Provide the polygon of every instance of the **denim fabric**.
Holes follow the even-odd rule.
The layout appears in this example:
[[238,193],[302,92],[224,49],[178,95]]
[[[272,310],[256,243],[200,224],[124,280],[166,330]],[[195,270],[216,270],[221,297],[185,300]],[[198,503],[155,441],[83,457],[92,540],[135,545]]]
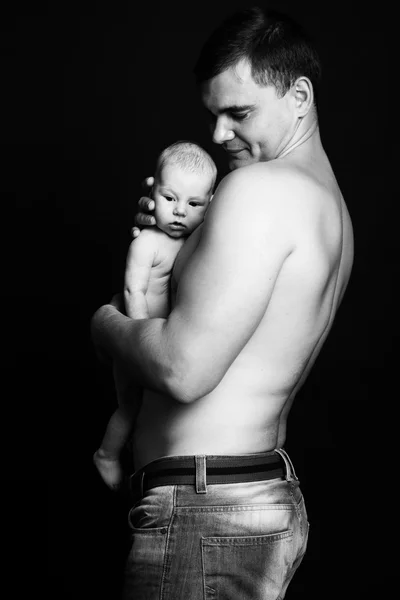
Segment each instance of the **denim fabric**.
[[[286,464],[286,478],[255,482],[209,485],[197,491],[195,486],[181,485],[160,486],[147,491],[130,510],[129,521],[133,534],[132,546],[127,561],[123,600],[279,600],[283,598],[287,587],[302,559],[306,549],[308,533],[308,521],[303,497],[291,463],[285,451],[278,450]],[[204,464],[199,460],[196,465]]]

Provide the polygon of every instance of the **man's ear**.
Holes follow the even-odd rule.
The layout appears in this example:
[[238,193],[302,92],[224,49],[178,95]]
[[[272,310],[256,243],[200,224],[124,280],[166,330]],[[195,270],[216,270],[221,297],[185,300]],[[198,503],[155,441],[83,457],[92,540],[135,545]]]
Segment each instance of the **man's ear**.
[[303,76],[298,78],[292,88],[292,93],[294,97],[296,109],[299,117],[303,117],[307,115],[314,103],[314,96],[313,87],[311,81],[306,77]]

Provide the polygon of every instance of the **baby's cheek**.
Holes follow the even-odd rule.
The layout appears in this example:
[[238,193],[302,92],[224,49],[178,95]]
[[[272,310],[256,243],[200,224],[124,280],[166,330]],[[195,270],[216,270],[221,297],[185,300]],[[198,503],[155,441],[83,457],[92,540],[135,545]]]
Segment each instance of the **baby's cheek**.
[[159,221],[164,220],[164,212],[166,211],[163,211],[161,205],[160,207],[160,202],[156,202],[154,213],[154,215],[156,219],[156,221]]

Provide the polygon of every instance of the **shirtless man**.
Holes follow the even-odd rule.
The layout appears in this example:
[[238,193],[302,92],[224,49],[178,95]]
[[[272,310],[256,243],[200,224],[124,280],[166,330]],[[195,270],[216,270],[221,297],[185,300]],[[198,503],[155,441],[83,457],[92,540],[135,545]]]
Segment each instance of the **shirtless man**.
[[320,138],[314,92],[320,70],[318,58],[302,32],[285,17],[255,8],[240,12],[220,26],[205,45],[195,70],[204,104],[213,121],[213,140],[227,150],[231,172],[219,185],[202,226],[195,231],[178,254],[173,273],[175,292],[171,313],[166,319],[130,320],[121,313],[116,298],[96,312],[92,321],[92,335],[96,348],[135,373],[146,390],[134,437],[134,460],[138,470],[131,481],[137,501],[129,516],[135,539],[127,563],[125,598],[192,600],[217,597],[242,600],[281,599],[306,550],[308,526],[304,502],[292,464],[284,449],[288,414],[297,393],[313,365],[331,327],[349,280],[353,258],[353,234],[349,214]]

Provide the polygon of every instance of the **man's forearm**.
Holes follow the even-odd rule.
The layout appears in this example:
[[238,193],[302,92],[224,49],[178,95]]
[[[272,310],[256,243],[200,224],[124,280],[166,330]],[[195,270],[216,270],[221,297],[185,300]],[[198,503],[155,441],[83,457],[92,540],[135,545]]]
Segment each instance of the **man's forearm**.
[[163,334],[166,321],[162,319],[147,319],[133,320],[119,312],[113,305],[104,305],[93,316],[91,326],[92,338],[95,346],[112,359],[123,361],[128,368],[134,370],[136,378],[142,386],[164,393],[169,393],[169,384],[171,376],[171,365],[169,365],[168,354],[164,348],[164,338]]

